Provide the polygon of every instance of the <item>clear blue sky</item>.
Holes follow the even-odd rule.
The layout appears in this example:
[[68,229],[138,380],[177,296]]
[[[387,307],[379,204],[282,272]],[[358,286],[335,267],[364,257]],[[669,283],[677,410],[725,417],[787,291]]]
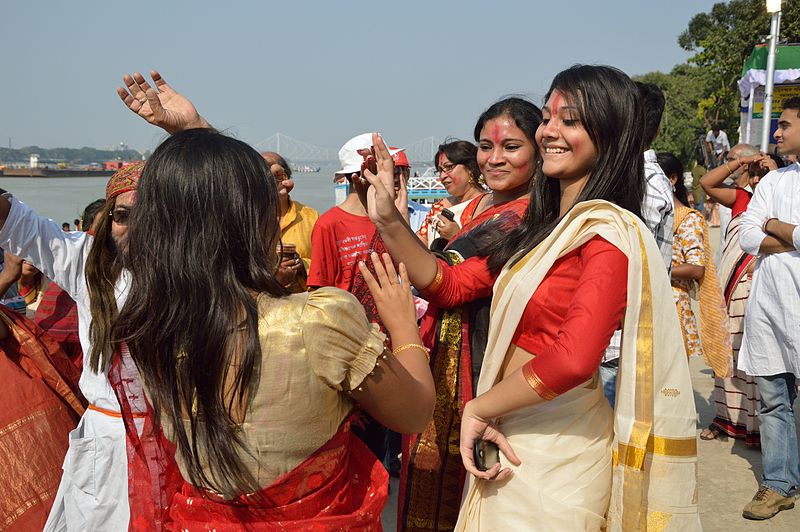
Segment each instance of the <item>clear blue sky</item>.
[[554,74],[576,62],[614,64],[632,75],[655,70],[666,70],[689,57],[676,43],[693,14],[711,9],[711,0],[529,1],[363,1],[145,0],[124,3],[116,0],[2,0],[0,35],[0,72],[3,78],[0,102],[0,145],[18,147],[36,144],[43,147],[109,146],[122,141],[139,150],[152,149],[164,136],[126,110],[114,91],[123,73],[156,68],[178,90],[187,95],[213,124],[254,145],[278,131],[314,144],[337,149],[349,136],[378,129],[394,144],[404,145],[428,136],[470,138],[475,119],[491,102],[508,93],[524,93],[539,104]]

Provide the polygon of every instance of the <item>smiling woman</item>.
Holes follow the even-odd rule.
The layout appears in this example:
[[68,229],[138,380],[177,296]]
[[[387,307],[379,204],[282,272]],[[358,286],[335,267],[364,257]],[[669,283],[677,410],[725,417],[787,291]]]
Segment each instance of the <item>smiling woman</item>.
[[[600,66],[575,66],[555,76],[535,139],[544,158],[532,187],[531,200],[521,225],[487,247],[490,270],[502,270],[494,286],[491,324],[476,396],[463,410],[460,445],[464,465],[471,475],[456,530],[518,530],[525,529],[554,530],[643,530],[653,514],[665,516],[676,529],[699,529],[696,502],[694,411],[691,385],[683,347],[671,340],[680,332],[667,278],[660,269],[647,266],[660,262],[657,245],[638,214],[645,185],[640,153],[643,124],[638,89],[621,70]],[[617,409],[613,414],[597,382],[598,366],[613,332],[622,326],[624,330]],[[479,470],[472,454],[481,439],[496,443],[502,454],[499,461]],[[642,471],[632,453],[643,453],[652,470]],[[653,391],[666,388],[676,391],[667,402]],[[665,491],[680,484],[682,493]],[[650,441],[660,440],[653,454]]]
[[[429,248],[437,238],[442,238],[441,242],[445,243],[454,237],[465,224],[469,223],[472,214],[465,211],[467,204],[485,191],[481,184],[482,178],[476,159],[477,148],[470,141],[456,140],[440,145],[434,157],[434,163],[440,173],[440,180],[448,193],[448,197],[442,199],[433,204],[417,234]],[[453,215],[452,220],[440,213],[447,208]]]
[[[440,253],[433,254],[412,234],[394,205],[393,173],[379,171],[383,193],[368,205],[368,210],[393,258],[408,265],[410,280],[430,303],[421,325],[422,340],[431,351],[431,367],[437,392],[437,402],[433,418],[421,433],[404,438],[400,488],[398,530],[448,530],[455,526],[466,473],[454,442],[459,431],[463,406],[473,397],[485,352],[490,299],[494,277],[485,267],[485,256],[477,257],[482,234],[501,235],[518,225],[528,202],[527,192],[535,171],[538,152],[533,137],[541,119],[541,110],[524,99],[511,97],[493,104],[479,117],[474,130],[475,139],[482,145],[475,159],[493,193],[478,196],[468,202],[463,215],[471,218]],[[366,171],[365,177],[374,181]]]
[[488,186],[493,192],[493,201],[498,203],[524,195],[532,176],[536,161],[536,148],[532,138],[527,137],[511,115],[503,114],[486,121],[480,132],[477,160]]

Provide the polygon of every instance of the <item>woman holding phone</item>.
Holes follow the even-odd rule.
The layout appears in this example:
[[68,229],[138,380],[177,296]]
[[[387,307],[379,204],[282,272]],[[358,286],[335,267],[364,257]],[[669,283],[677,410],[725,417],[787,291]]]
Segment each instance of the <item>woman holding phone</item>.
[[[543,158],[531,190],[531,200],[521,225],[498,238],[488,238],[479,251],[490,259],[474,257],[457,266],[421,258],[412,281],[418,286],[444,286],[455,291],[474,283],[477,276],[490,281],[499,273],[494,288],[491,325],[476,397],[466,404],[461,423],[460,449],[464,465],[471,474],[456,530],[638,530],[656,522],[685,530],[701,528],[697,511],[695,411],[690,377],[683,344],[673,341],[681,334],[666,272],[650,265],[662,263],[659,249],[639,214],[645,185],[641,157],[643,118],[638,88],[623,72],[610,67],[577,65],[558,74],[551,85],[535,140]],[[377,149],[379,175],[365,174],[372,186],[370,215],[384,234],[400,237],[403,229],[392,203],[385,148]],[[611,334],[623,324],[617,408],[613,413],[598,384],[598,367]],[[499,461],[481,470],[475,465],[474,450],[484,440],[499,446]]]
[[262,152],[262,156],[269,166],[278,186],[278,193],[280,201],[280,244],[277,251],[281,258],[276,279],[293,293],[307,291],[307,276],[310,268],[312,247],[311,242],[311,233],[319,215],[315,209],[291,199],[290,193],[294,188],[294,182],[291,167],[281,155],[275,152]]
[[431,247],[434,241],[441,239],[438,249],[442,249],[459,231],[464,225],[468,224],[474,213],[466,209],[470,201],[477,197],[487,193],[481,183],[483,180],[477,162],[477,148],[473,143],[463,140],[455,140],[440,145],[434,157],[434,164],[440,175],[440,181],[448,192],[448,197],[442,199],[433,204],[417,234],[427,246]]

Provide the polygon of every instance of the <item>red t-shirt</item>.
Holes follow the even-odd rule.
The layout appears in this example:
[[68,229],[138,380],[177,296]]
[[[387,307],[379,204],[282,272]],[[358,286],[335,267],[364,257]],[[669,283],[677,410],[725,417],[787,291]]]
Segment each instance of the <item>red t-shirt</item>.
[[370,247],[376,232],[376,227],[368,217],[351,214],[336,206],[321,215],[314,226],[311,237],[312,259],[307,281],[307,285],[311,287],[332,286],[351,291],[355,271],[358,261],[367,259],[371,251]]

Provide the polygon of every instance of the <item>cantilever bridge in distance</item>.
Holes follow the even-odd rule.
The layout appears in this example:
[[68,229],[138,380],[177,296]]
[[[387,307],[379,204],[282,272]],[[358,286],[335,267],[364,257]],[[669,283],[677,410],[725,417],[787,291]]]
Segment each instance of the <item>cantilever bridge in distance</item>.
[[[278,132],[255,144],[254,148],[260,151],[274,151],[281,154],[285,158],[294,162],[337,162],[338,148],[334,149],[315,145],[292,137],[288,135]],[[406,144],[400,144],[396,146],[404,148],[409,159],[414,167],[427,167],[433,165],[433,158],[442,140],[431,136]]]

